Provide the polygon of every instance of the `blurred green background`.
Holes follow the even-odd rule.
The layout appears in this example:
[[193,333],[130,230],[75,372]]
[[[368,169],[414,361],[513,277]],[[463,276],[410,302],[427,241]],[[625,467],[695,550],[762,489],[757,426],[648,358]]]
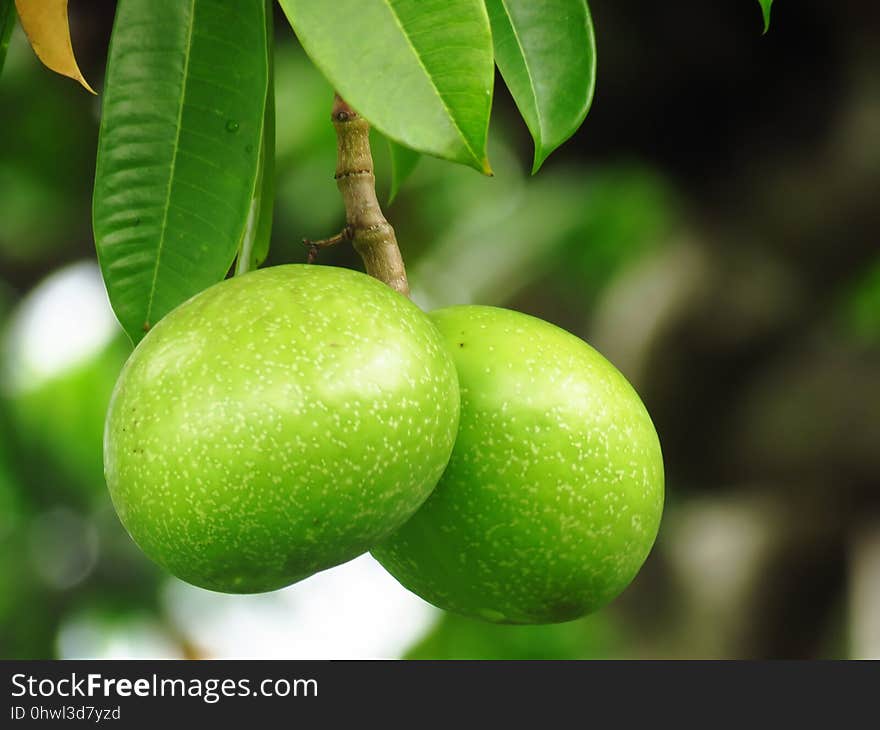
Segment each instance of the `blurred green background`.
[[[621,598],[600,613],[562,626],[499,627],[443,614],[406,592],[366,556],[275,594],[227,597],[186,586],[158,570],[134,547],[112,512],[101,471],[102,425],[109,393],[129,348],[109,310],[95,263],[89,211],[100,101],[41,67],[16,29],[0,87],[0,658],[62,656],[537,658],[880,658],[880,6],[873,0],[779,0],[770,33],[762,38],[759,8],[749,0],[684,0],[674,4],[594,0],[601,69],[594,108],[580,132],[531,179],[531,142],[502,85],[497,88],[490,151],[495,178],[425,158],[386,214],[397,229],[417,302],[427,308],[468,301],[508,306],[548,319],[589,340],[636,385],[654,418],[667,459],[667,508],[657,545],[641,574]],[[301,238],[328,236],[342,228],[343,212],[333,179],[336,143],[328,118],[332,93],[277,17],[277,205],[270,263],[302,262]],[[114,2],[71,2],[74,45],[86,77],[100,90]],[[350,250],[322,251],[320,263],[360,267]],[[379,185],[389,187],[387,149],[375,139]]]

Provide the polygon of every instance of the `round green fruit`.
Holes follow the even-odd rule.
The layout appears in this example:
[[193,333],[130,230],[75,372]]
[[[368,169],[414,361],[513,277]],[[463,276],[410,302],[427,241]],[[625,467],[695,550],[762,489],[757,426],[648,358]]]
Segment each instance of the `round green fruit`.
[[435,491],[414,517],[372,553],[407,588],[443,609],[502,623],[547,623],[571,620],[595,610],[612,600],[631,582],[648,555],[657,534],[663,505],[663,468],[661,450],[651,419],[633,388],[609,362],[580,339],[544,321],[516,312],[484,306],[460,306],[437,311],[432,315],[455,359],[461,387],[461,415],[459,432],[451,460]]
[[363,553],[402,524],[422,504],[436,484],[450,456],[458,426],[459,392],[455,366],[435,326],[416,306],[380,282],[348,269],[292,265],[264,269],[217,284],[175,309],[147,334],[125,365],[112,397],[105,433],[104,456],[107,483],[121,521],[144,552],[179,577],[198,586],[225,592],[258,592],[277,589]]

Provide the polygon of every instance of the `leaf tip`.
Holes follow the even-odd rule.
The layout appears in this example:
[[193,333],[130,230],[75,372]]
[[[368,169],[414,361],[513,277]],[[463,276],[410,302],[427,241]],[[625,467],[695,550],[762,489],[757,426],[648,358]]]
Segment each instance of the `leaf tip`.
[[550,150],[546,150],[537,144],[535,145],[534,157],[531,171],[531,175],[537,174],[546,160],[549,156],[551,152]]
[[763,34],[766,35],[769,30],[771,20],[772,0],[759,0],[760,5],[761,5],[764,24]]
[[98,94],[88,83],[81,73],[78,78],[75,79],[90,93],[95,96],[98,96]]

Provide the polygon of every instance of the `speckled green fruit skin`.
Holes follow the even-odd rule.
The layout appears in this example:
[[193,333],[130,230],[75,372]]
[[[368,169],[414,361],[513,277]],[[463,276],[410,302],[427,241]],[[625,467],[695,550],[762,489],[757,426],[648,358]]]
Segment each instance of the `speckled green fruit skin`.
[[199,294],[166,316],[140,343],[124,367],[111,400],[104,439],[104,470],[114,505],[124,526],[146,554],[184,581],[216,591],[244,593],[274,590],[360,555],[401,525],[429,496],[450,457],[458,425],[459,391],[454,362],[433,322],[410,301],[368,276],[340,268],[291,265],[264,269],[227,280]]
[[632,581],[651,549],[658,530],[664,499],[663,463],[659,441],[649,415],[631,385],[604,357],[578,338],[542,320],[508,310],[479,306],[461,306],[440,310],[432,315],[455,359],[461,385],[461,417],[459,433],[450,463],[433,494],[415,516],[372,553],[404,586],[441,608],[499,623],[552,623],[575,619],[607,604]]

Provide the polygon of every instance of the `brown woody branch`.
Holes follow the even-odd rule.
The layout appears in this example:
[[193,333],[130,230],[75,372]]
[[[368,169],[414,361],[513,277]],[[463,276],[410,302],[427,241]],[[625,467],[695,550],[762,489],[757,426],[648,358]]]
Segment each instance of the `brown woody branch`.
[[[334,101],[332,119],[337,135],[337,165],[335,178],[345,205],[347,225],[343,232],[329,241],[350,240],[364,262],[367,273],[383,282],[405,296],[410,294],[404,265],[393,228],[384,217],[376,196],[374,169],[369,140],[369,123],[355,112],[337,93]],[[313,246],[326,242],[309,242]]]

